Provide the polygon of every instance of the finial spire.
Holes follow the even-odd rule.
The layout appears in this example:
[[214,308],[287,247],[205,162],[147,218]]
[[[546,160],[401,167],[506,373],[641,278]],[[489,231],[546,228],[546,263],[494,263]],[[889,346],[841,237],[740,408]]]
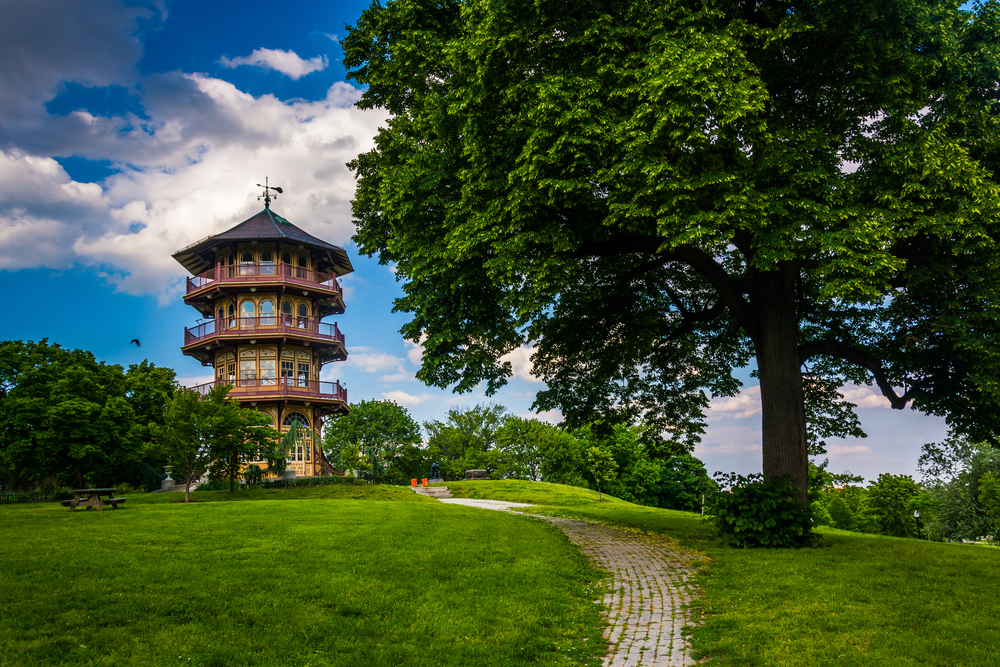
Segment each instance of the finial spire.
[[[268,179],[266,176],[264,185],[257,184],[258,187],[264,188],[263,193],[257,197],[258,201],[263,198],[265,203],[265,209],[269,209],[269,205],[272,198],[276,199],[278,194],[281,194],[283,191],[281,187],[273,186],[268,186]],[[272,196],[270,192],[272,190],[276,193]]]

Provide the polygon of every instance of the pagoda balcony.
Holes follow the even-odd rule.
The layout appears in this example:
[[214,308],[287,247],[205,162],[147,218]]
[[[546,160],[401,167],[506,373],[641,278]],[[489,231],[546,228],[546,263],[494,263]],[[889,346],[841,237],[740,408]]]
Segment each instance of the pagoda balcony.
[[264,339],[289,338],[345,345],[345,338],[336,323],[331,324],[311,319],[285,315],[274,316],[229,318],[221,320],[215,319],[193,327],[185,328],[184,347],[218,339],[243,339],[249,337]]
[[257,401],[284,400],[319,402],[324,403],[334,401],[347,405],[347,390],[339,381],[333,382],[292,378],[244,378],[225,381],[219,380],[187,388],[203,396],[216,387],[228,383],[231,387],[228,396],[245,400],[253,399]]
[[335,275],[311,270],[286,264],[241,264],[233,265],[217,266],[196,276],[188,277],[186,283],[186,298],[223,285],[232,286],[250,286],[257,287],[263,284],[290,284],[310,290],[315,290],[330,294],[335,294],[342,297],[342,290]]

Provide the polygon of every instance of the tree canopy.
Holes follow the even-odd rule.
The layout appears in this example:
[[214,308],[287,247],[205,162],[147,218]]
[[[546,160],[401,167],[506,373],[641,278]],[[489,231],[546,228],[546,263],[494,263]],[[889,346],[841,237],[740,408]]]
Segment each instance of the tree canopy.
[[945,416],[955,430],[991,440],[1000,430],[1000,252],[998,92],[1000,8],[990,1],[969,12],[946,0],[703,2],[699,0],[565,2],[561,0],[398,0],[371,5],[343,41],[349,75],[367,88],[358,106],[391,113],[373,148],[350,163],[359,183],[354,204],[359,250],[394,265],[405,290],[395,309],[413,314],[401,331],[425,346],[420,380],[466,392],[483,381],[492,393],[513,373],[503,356],[526,342],[535,343],[534,368],[547,383],[534,407],[561,410],[570,424],[641,419],[691,444],[701,436],[709,395],[733,395],[740,387],[732,372],[756,359],[761,389],[764,475],[790,475],[805,501],[808,440],[860,432],[837,388],[847,381],[876,387],[893,405]]

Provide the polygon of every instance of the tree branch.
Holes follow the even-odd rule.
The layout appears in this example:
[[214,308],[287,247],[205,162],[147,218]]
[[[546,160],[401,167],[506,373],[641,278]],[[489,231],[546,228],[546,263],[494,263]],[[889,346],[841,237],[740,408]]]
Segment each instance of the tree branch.
[[909,390],[901,396],[897,395],[891,384],[888,380],[881,359],[866,351],[857,349],[837,340],[821,340],[809,342],[799,346],[800,365],[813,356],[823,354],[839,358],[867,369],[871,372],[882,393],[889,401],[892,409],[903,410],[910,398]]
[[590,242],[582,244],[571,256],[576,257],[602,257],[634,253],[655,254],[662,263],[673,261],[684,263],[696,271],[714,287],[720,298],[720,302],[727,308],[752,339],[759,339],[760,326],[756,314],[744,296],[738,280],[731,277],[712,255],[694,246],[684,245],[678,246],[668,251],[659,251],[665,240],[657,236],[642,235],[631,235],[599,242]]

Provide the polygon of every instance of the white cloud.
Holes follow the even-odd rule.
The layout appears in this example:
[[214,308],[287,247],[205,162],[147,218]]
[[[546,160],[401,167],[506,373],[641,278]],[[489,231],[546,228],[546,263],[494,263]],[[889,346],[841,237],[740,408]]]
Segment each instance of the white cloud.
[[530,413],[518,414],[517,416],[523,419],[534,419],[542,422],[546,422],[553,425],[557,425],[563,421],[563,415],[561,411],[556,409],[534,413]]
[[415,381],[416,379],[414,374],[406,371],[401,370],[400,372],[394,374],[379,376],[379,380],[385,382]]
[[398,390],[382,393],[383,398],[394,402],[404,407],[411,408],[422,404],[428,401],[434,400],[438,398],[431,394],[425,392],[419,395],[414,395],[401,391]]
[[736,397],[715,397],[710,400],[708,417],[714,417],[741,419],[755,416],[761,413],[760,390],[760,385],[744,388]]
[[266,70],[274,70],[286,75],[295,80],[314,72],[324,70],[328,65],[328,60],[324,55],[304,60],[291,50],[286,51],[263,48],[253,50],[250,56],[237,57],[232,59],[223,56],[219,63],[228,68],[233,68],[243,65],[256,66]]
[[371,373],[397,369],[402,370],[402,366],[404,359],[367,347],[352,347],[350,354],[344,364],[345,366],[356,367],[364,372]]
[[183,387],[192,387],[213,382],[215,378],[211,373],[206,375],[176,377],[175,379],[178,384]]
[[870,448],[864,445],[847,445],[829,444],[827,448],[828,453],[832,455],[839,455],[860,453],[867,452],[871,452]]
[[513,377],[531,382],[541,382],[544,381],[533,374],[533,364],[530,357],[535,352],[535,347],[531,345],[523,345],[500,358],[500,362],[511,362],[513,373]]
[[[76,147],[85,146],[88,153],[128,167],[99,184],[74,183],[55,160],[12,149],[0,153],[0,270],[43,266],[62,269],[75,263],[98,267],[119,290],[132,294],[153,293],[165,304],[179,292],[186,271],[170,257],[174,251],[210,234],[226,230],[259,210],[255,184],[265,175],[286,190],[274,207],[285,217],[308,232],[336,244],[346,245],[353,231],[350,209],[355,180],[344,164],[370,145],[385,114],[362,111],[349,106],[361,93],[347,83],[334,83],[324,100],[283,102],[269,95],[253,98],[224,81],[203,76],[175,74],[148,79],[143,99],[151,120],[140,126],[125,118],[95,118],[80,112],[54,121],[56,133],[72,134]],[[51,151],[52,155],[73,154],[73,147]]]
[[856,405],[860,408],[882,408],[891,409],[891,405],[888,399],[879,392],[875,391],[870,387],[852,384],[845,384],[838,392],[848,401]]
[[421,343],[415,343],[409,340],[405,340],[404,343],[407,349],[407,357],[412,364],[418,367],[422,365],[422,360],[424,349],[422,342],[425,339],[421,338]]

